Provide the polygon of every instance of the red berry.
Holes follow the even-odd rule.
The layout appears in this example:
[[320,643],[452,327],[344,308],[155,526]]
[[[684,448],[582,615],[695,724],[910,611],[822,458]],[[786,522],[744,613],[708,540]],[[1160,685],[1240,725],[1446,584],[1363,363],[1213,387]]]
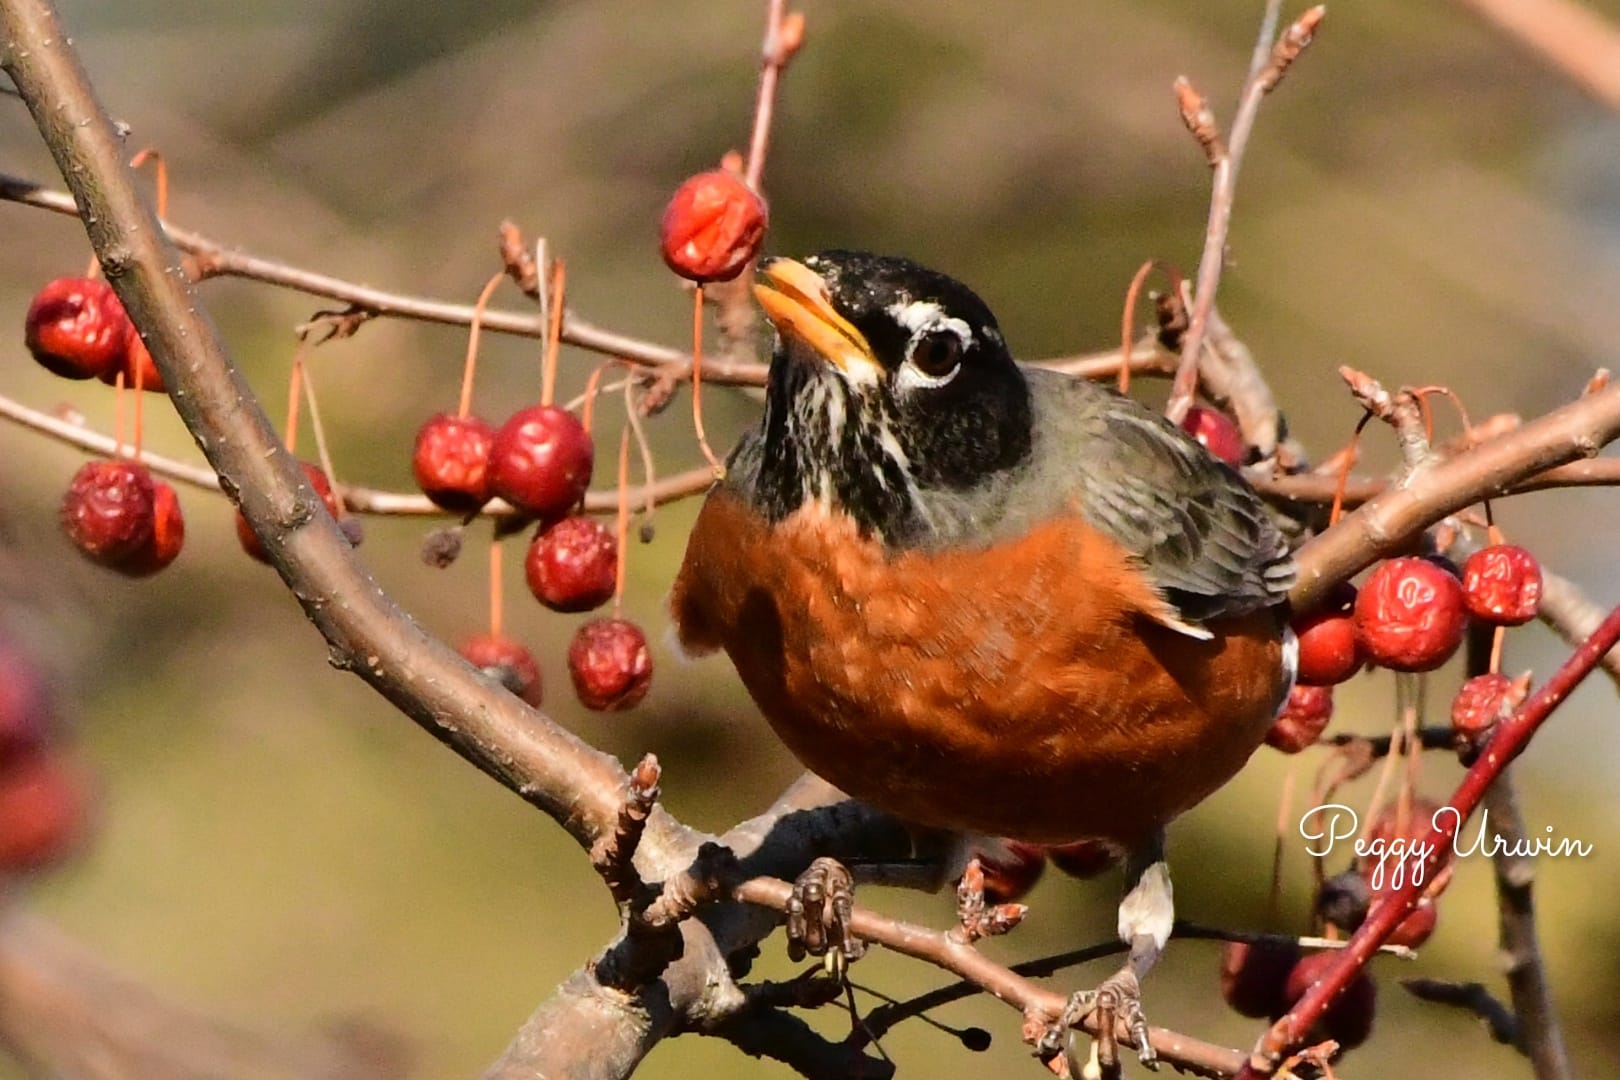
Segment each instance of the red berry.
[[525,576],[530,589],[541,603],[552,610],[568,613],[590,611],[614,596],[617,574],[617,545],[613,533],[596,520],[574,515],[537,531],[528,549],[525,561]]
[[531,652],[521,644],[509,638],[480,634],[469,638],[462,643],[458,651],[467,661],[504,686],[515,695],[532,706],[538,707],[542,700],[542,683],[540,670]]
[[1297,681],[1318,686],[1332,686],[1347,680],[1359,670],[1364,660],[1358,640],[1352,615],[1357,595],[1353,586],[1343,583],[1333,591],[1329,599],[1322,607],[1295,619],[1292,626],[1299,644]]
[[1354,616],[1357,633],[1363,649],[1374,663],[1397,671],[1420,672],[1437,668],[1454,653],[1462,638],[1465,620],[1463,590],[1455,577],[1434,563],[1418,557],[1399,557],[1387,560],[1374,570],[1357,596]]
[[49,688],[31,659],[0,640],[0,768],[22,755],[38,751],[44,745],[51,725],[52,705]]
[[1481,548],[1468,558],[1463,569],[1463,588],[1468,612],[1476,618],[1489,623],[1509,626],[1520,625],[1534,618],[1539,607],[1543,589],[1541,569],[1535,557],[1522,547],[1505,543]]
[[88,794],[81,779],[63,766],[51,753],[35,753],[0,768],[0,871],[25,871],[38,869],[65,856],[82,837],[88,824]]
[[89,379],[117,369],[124,362],[128,319],[115,293],[104,280],[77,278],[55,278],[36,294],[25,317],[25,344],[38,362],[53,373],[71,379]]
[[1419,903],[1395,928],[1386,939],[1387,944],[1417,948],[1424,944],[1436,929],[1438,908],[1430,899],[1422,899]]
[[692,176],[675,191],[663,215],[661,226],[661,250],[665,262],[676,274],[699,283],[734,279],[757,254],[767,225],[768,213],[765,202],[738,177],[721,169]]
[[1515,681],[1500,673],[1489,673],[1471,678],[1462,685],[1452,703],[1451,714],[1452,727],[1460,746],[1477,747],[1499,722],[1523,701],[1527,693],[1528,683]]
[[1181,422],[1181,427],[1190,434],[1214,456],[1235,468],[1242,464],[1247,455],[1247,448],[1237,426],[1229,416],[1220,410],[1193,404]]
[[177,495],[173,487],[161,481],[153,480],[153,526],[151,539],[130,558],[116,567],[121,572],[134,577],[148,576],[164,569],[177,558],[184,544],[185,525]]
[[633,622],[619,618],[604,618],[590,621],[581,626],[570,643],[568,654],[569,671],[579,700],[586,708],[598,711],[619,711],[632,708],[644,698],[649,689],[653,670],[652,660],[644,634]]
[[1077,841],[1045,846],[1046,856],[1058,870],[1070,876],[1083,879],[1091,878],[1109,869],[1118,861],[1120,853],[1104,841],[1093,839],[1084,839]]
[[1291,690],[1282,710],[1265,735],[1265,743],[1287,754],[1296,754],[1315,744],[1330,721],[1333,711],[1332,691],[1330,687],[1296,684]]
[[1220,987],[1223,998],[1233,1010],[1244,1016],[1256,1018],[1279,1016],[1288,1009],[1284,991],[1289,976],[1299,957],[1298,949],[1292,945],[1228,942],[1222,948],[1220,968]]
[[594,460],[594,446],[576,416],[556,406],[532,406],[518,411],[495,433],[489,457],[489,479],[492,491],[520,510],[546,522],[563,517],[580,501],[590,481]]
[[1421,852],[1413,850],[1414,845],[1425,841],[1434,826],[1439,806],[1427,799],[1415,798],[1409,803],[1403,822],[1398,804],[1387,807],[1374,818],[1367,832],[1367,855],[1356,858],[1354,869],[1366,879],[1376,898],[1404,886],[1416,876],[1423,875],[1425,886],[1437,895],[1449,879],[1432,877]]
[[[1362,1044],[1370,1034],[1376,1006],[1376,985],[1366,971],[1362,969],[1324,1011],[1309,1040],[1334,1039],[1345,1050]],[[1305,954],[1295,964],[1286,981],[1284,992],[1286,1007],[1292,1007],[1338,960],[1337,950]]]
[[1041,877],[1046,863],[1046,854],[1041,846],[1008,839],[1003,841],[992,850],[981,850],[977,854],[983,872],[984,884],[983,889],[986,900],[993,904],[1007,903],[1017,901],[1031,890]]
[[[342,519],[344,505],[333,490],[326,473],[317,465],[307,462],[300,462],[305,472],[307,480],[326,505],[327,510],[336,518]],[[236,531],[240,545],[249,556],[261,562],[269,563],[269,556],[242,513],[238,511],[236,515]],[[358,542],[351,536],[351,544]]]
[[110,385],[116,385],[118,372],[124,372],[124,386],[134,389],[138,372],[140,380],[140,386],[143,391],[163,393],[165,389],[161,375],[137,329],[126,317],[125,321],[126,333],[124,354],[120,363],[96,374],[102,381]]
[[61,505],[60,516],[62,527],[76,547],[93,562],[115,568],[132,558],[151,541],[154,525],[154,486],[149,472],[144,465],[125,460],[88,461],[75,475]]
[[482,507],[492,496],[489,480],[489,457],[495,433],[488,423],[474,416],[461,417],[451,414],[437,414],[422,424],[416,436],[413,457],[413,472],[418,485],[433,503],[455,513],[469,513]]

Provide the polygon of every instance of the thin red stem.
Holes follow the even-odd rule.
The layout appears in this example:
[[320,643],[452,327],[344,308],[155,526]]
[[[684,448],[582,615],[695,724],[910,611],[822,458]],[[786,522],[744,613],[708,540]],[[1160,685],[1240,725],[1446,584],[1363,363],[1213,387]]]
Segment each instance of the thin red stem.
[[699,284],[694,290],[694,302],[692,332],[692,358],[691,379],[693,423],[698,444],[706,460],[717,476],[723,475],[724,467],[711,448],[706,436],[702,412],[701,386],[703,313],[703,287]]
[[162,155],[155,148],[144,148],[136,153],[130,160],[129,167],[133,170],[137,169],[149,160],[153,163],[155,179],[155,209],[159,219],[167,219],[169,184],[167,164]]
[[508,276],[504,270],[492,277],[480,293],[475,304],[470,326],[457,414],[458,418],[465,419],[470,410],[477,356],[484,312],[493,293],[500,283]]
[[554,259],[551,266],[550,279],[547,290],[549,315],[543,359],[541,405],[550,406],[554,399],[557,366],[565,300],[566,274],[563,259]]
[[627,424],[621,431],[617,475],[619,496],[616,525],[617,558],[614,603],[615,618],[621,615],[627,563],[628,545],[629,500],[628,475],[630,430]]
[[499,540],[492,540],[490,547],[489,572],[489,594],[490,636],[495,639],[501,639],[503,628],[503,591],[502,586],[503,570],[502,545]]

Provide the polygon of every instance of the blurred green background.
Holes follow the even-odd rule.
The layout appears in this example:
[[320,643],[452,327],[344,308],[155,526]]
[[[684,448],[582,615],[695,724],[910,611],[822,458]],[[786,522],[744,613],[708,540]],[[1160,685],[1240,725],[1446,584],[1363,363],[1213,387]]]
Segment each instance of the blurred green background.
[[[154,580],[132,584],[78,560],[55,529],[55,504],[82,455],[10,426],[0,427],[0,504],[7,541],[5,619],[62,680],[79,753],[99,776],[99,837],[84,857],[39,881],[21,900],[164,993],[273,1028],[300,1029],[361,1015],[409,1038],[420,1076],[468,1076],[493,1059],[534,1005],[611,935],[615,918],[600,885],[560,831],[398,717],[356,680],[327,669],[323,645],[271,573],[241,556],[223,499],[183,489],[190,538],[180,563]],[[689,303],[656,254],[656,223],[669,190],[747,139],[763,2],[434,3],[429,0],[71,0],[63,12],[109,110],[173,163],[172,219],[253,251],[374,285],[469,302],[495,267],[494,226],[510,216],[569,261],[571,303],[592,321],[678,345]],[[1620,338],[1620,122],[1447,2],[1364,0],[1335,6],[1317,44],[1263,109],[1241,181],[1221,309],[1263,363],[1294,429],[1319,459],[1344,442],[1358,417],[1333,372],[1348,362],[1392,383],[1454,385],[1476,418],[1509,409],[1531,416],[1573,396]],[[986,297],[1022,357],[1110,346],[1126,280],[1145,257],[1195,266],[1207,203],[1207,167],[1177,119],[1168,86],[1187,73],[1228,121],[1261,7],[1257,0],[980,3],[804,0],[809,44],[787,76],[766,178],[778,253],[847,244],[908,254],[968,280]],[[662,604],[694,507],[660,511],[656,542],[632,551],[630,609],[661,647],[653,695],[629,716],[588,716],[571,702],[561,651],[575,623],[531,604],[510,557],[508,623],[542,657],[551,715],[622,758],[659,753],[671,810],[714,830],[762,808],[797,770],[759,722],[723,660],[686,665],[666,652]],[[1541,862],[1538,895],[1550,975],[1583,1073],[1605,1075],[1620,1056],[1615,687],[1594,679],[1538,739],[1519,770],[1527,820],[1595,845],[1590,858]],[[465,338],[457,330],[379,321],[312,358],[342,479],[405,490],[415,424],[453,403]],[[1394,984],[1401,973],[1484,980],[1499,992],[1489,866],[1476,858],[1459,867],[1434,939],[1414,966],[1382,960],[1378,1031],[1346,1064],[1351,1075],[1527,1075],[1466,1016],[1413,1002]],[[1207,923],[1260,922],[1283,760],[1263,750],[1241,777],[1172,832],[1179,911]],[[0,204],[0,309],[12,318],[4,393],[43,409],[67,403],[110,431],[110,393],[52,379],[26,357],[19,328],[30,294],[52,275],[81,272],[88,248],[74,220]],[[1509,534],[1606,603],[1620,594],[1613,544],[1620,499],[1588,491],[1532,495],[1499,509]],[[486,607],[481,547],[443,573],[418,562],[421,521],[369,520],[363,553],[390,590],[432,629],[452,638],[480,628]],[[324,304],[247,282],[211,281],[202,290],[238,361],[279,418],[295,325]],[[960,1076],[1028,1069],[1013,1013],[980,1000],[947,1008],[941,1019],[990,1027],[997,1045],[980,1057],[914,1022],[885,1040],[903,1075]],[[1147,990],[1154,1022],[1245,1047],[1258,1031],[1219,1003],[1213,945],[1176,945]],[[991,949],[1023,958],[1109,937],[1116,882],[1047,878],[1024,928]],[[537,349],[529,342],[486,338],[476,408],[495,419],[535,397]],[[652,1053],[646,1076],[786,1076],[709,1039],[678,1038]],[[44,181],[55,175],[22,105],[0,97],[0,170]],[[1389,681],[1367,676],[1338,695],[1342,729],[1384,730],[1393,713]],[[902,997],[943,981],[920,964],[875,954],[855,977]],[[1550,672],[1563,648],[1535,626],[1510,635],[1507,667]],[[652,426],[666,472],[698,461],[679,406]],[[709,430],[729,441],[756,408],[743,394],[714,393]],[[948,900],[869,891],[866,902],[940,925]],[[200,460],[170,411],[150,408],[152,448]],[[1306,858],[1291,844],[1286,928],[1303,928]],[[1458,768],[1436,757],[1423,788],[1441,797]],[[564,381],[577,387],[596,359],[566,351]],[[1372,430],[1368,467],[1391,461],[1387,436]],[[1436,721],[1458,676],[1432,678]],[[1062,988],[1093,984],[1107,968],[1065,974]],[[757,970],[787,972],[777,938]],[[836,1032],[848,1019],[828,1008],[818,1022]]]

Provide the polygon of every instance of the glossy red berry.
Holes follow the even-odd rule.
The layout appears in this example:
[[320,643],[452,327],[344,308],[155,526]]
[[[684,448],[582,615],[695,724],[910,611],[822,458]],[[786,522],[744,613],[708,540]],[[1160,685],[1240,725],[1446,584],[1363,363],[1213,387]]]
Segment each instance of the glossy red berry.
[[1516,545],[1498,544],[1479,549],[1468,558],[1463,569],[1463,589],[1468,613],[1478,619],[1496,625],[1520,625],[1534,619],[1539,608],[1543,589],[1543,580],[1539,563],[1530,552]]
[[1330,721],[1333,713],[1332,691],[1330,687],[1296,684],[1292,689],[1281,711],[1265,735],[1265,743],[1287,754],[1299,753],[1316,743]]
[[1115,848],[1103,841],[1092,839],[1083,839],[1076,841],[1045,846],[1046,856],[1055,868],[1070,876],[1083,879],[1094,877],[1110,868],[1118,862],[1120,854]]
[[1014,840],[1003,840],[994,850],[984,850],[977,853],[983,873],[985,899],[992,904],[1007,903],[1019,900],[1031,890],[1041,877],[1046,863],[1046,854],[1041,846]]
[[496,431],[489,457],[489,479],[493,492],[523,512],[547,522],[566,516],[583,496],[591,478],[595,451],[588,433],[572,413],[554,406],[533,406],[518,411]]
[[1181,427],[1190,434],[1214,456],[1235,468],[1241,466],[1247,455],[1247,449],[1242,436],[1233,420],[1224,412],[1206,406],[1192,405],[1181,422]]
[[51,725],[52,703],[49,688],[31,659],[5,642],[0,641],[0,768],[20,756],[38,751],[44,746]]
[[185,535],[185,525],[177,495],[173,487],[162,481],[153,480],[153,527],[150,540],[128,559],[114,567],[121,572],[136,577],[146,576],[157,573],[172,563],[182,551]]
[[71,379],[86,379],[117,371],[124,361],[129,320],[115,293],[104,280],[71,277],[52,280],[34,296],[25,318],[25,344],[37,361],[53,373]]
[[489,424],[478,417],[438,414],[425,421],[417,432],[413,455],[413,471],[417,484],[433,503],[455,513],[469,513],[482,507],[492,496],[489,480],[489,457],[495,434]]
[[162,376],[138,331],[126,316],[125,321],[126,335],[124,352],[120,362],[108,369],[97,373],[100,380],[110,385],[115,385],[119,371],[124,373],[124,385],[132,389],[136,386],[138,373],[141,390],[159,393],[165,392]]
[[1352,616],[1357,594],[1353,586],[1343,582],[1322,606],[1294,620],[1292,626],[1299,644],[1297,682],[1318,686],[1332,686],[1347,680],[1361,669],[1364,659]]
[[586,708],[598,711],[621,711],[633,707],[644,698],[649,689],[653,671],[652,659],[644,634],[633,622],[619,618],[595,619],[581,626],[570,643],[568,654],[569,671],[579,700]]
[[29,871],[43,868],[70,853],[82,838],[88,825],[88,793],[81,778],[64,766],[52,752],[33,753],[0,767],[0,871]]
[[[1366,971],[1362,969],[1323,1013],[1311,1037],[1312,1041],[1332,1039],[1338,1042],[1342,1049],[1350,1049],[1363,1043],[1371,1033],[1376,1006],[1376,985]],[[1305,954],[1296,962],[1286,981],[1284,992],[1286,1007],[1292,1007],[1338,960],[1337,950]]]
[[101,565],[115,567],[127,562],[152,540],[154,524],[154,486],[149,472],[143,465],[125,460],[88,461],[73,477],[60,509],[60,521],[68,537],[85,556]]
[[532,706],[538,707],[542,701],[543,689],[540,669],[531,652],[521,644],[509,638],[479,633],[463,641],[458,650],[467,661],[504,686],[515,695]]
[[525,575],[530,590],[543,605],[558,612],[583,612],[597,608],[614,595],[617,576],[617,544],[613,533],[595,519],[574,515],[537,531],[528,549],[525,561]]
[[[1425,898],[1392,930],[1386,940],[1386,944],[1403,946],[1415,949],[1425,944],[1437,927],[1438,907],[1430,900]],[[1377,903],[1386,901],[1375,901],[1374,911]]]
[[1297,946],[1280,944],[1228,942],[1222,948],[1220,968],[1220,987],[1223,998],[1233,1010],[1244,1016],[1256,1018],[1277,1016],[1287,1011],[1285,987],[1299,956]]
[[765,202],[740,178],[722,169],[691,176],[674,193],[663,215],[661,227],[661,251],[666,264],[678,275],[700,283],[734,279],[757,254],[769,219]]
[[1465,623],[1463,589],[1454,576],[1433,562],[1417,557],[1394,557],[1377,566],[1358,594],[1354,611],[1355,627],[1364,652],[1374,663],[1398,671],[1419,672],[1433,670],[1450,658],[1461,641]]
[[[343,505],[333,489],[325,472],[317,465],[307,462],[300,462],[311,486],[323,501],[329,513],[341,520],[343,513]],[[269,556],[244,516],[238,510],[235,523],[239,542],[245,552],[257,561],[269,563]],[[351,535],[351,543],[355,542]]]

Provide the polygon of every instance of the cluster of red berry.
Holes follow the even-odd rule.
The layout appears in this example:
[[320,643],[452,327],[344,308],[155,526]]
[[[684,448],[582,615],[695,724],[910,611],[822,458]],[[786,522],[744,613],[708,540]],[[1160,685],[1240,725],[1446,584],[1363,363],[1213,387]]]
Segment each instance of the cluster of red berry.
[[90,802],[83,777],[65,760],[64,752],[51,742],[55,721],[50,693],[33,662],[6,642],[0,642],[0,882],[9,875],[36,870],[54,863],[70,852],[87,829]]
[[40,364],[61,377],[78,380],[96,378],[112,386],[122,374],[125,385],[163,393],[162,380],[149,352],[112,288],[100,278],[65,277],[52,280],[34,297],[26,316],[26,345]]

